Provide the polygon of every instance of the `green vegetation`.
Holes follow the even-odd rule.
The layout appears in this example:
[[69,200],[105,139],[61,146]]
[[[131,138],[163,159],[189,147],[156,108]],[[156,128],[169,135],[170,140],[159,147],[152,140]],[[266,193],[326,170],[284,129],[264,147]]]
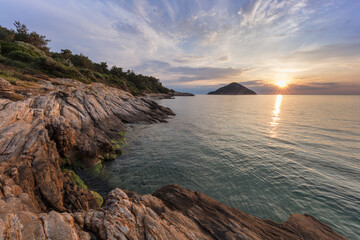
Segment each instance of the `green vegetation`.
[[38,81],[38,79],[34,77],[27,75],[17,73],[19,72],[9,70],[5,68],[0,66],[0,77],[2,77],[7,80],[11,83],[14,84],[19,80],[21,81],[36,82]]
[[103,199],[101,195],[98,193],[94,191],[90,190],[91,194],[93,195],[99,206],[100,207],[101,207],[103,203]]
[[88,190],[88,187],[87,186],[81,178],[73,171],[68,169],[69,170],[65,170],[68,171],[72,174],[71,175],[70,179],[77,185],[85,190]]
[[159,80],[151,76],[145,76],[141,74],[137,74],[130,70],[125,71],[120,67],[112,66],[110,69],[106,62],[97,63],[93,62],[86,56],[82,54],[75,54],[71,51],[67,49],[62,49],[60,53],[55,52],[51,52],[49,47],[47,46],[50,41],[46,37],[34,32],[30,32],[25,25],[18,22],[14,22],[15,30],[8,29],[4,27],[0,26],[0,64],[10,67],[20,73],[17,74],[46,75],[51,77],[70,78],[76,79],[85,83],[98,82],[103,83],[129,91],[134,95],[139,95],[147,93],[168,93],[172,91],[162,86]]
[[99,174],[103,168],[102,162],[99,162],[99,163],[92,167],[88,169],[85,169],[92,174]]
[[80,164],[78,159],[74,158],[70,159],[66,158],[62,158],[60,164],[60,168],[63,170],[74,169],[78,168]]
[[123,131],[119,132],[119,134],[120,138],[116,139],[112,139],[111,142],[114,150],[116,151],[121,149],[121,147],[127,143],[125,136],[125,131]]
[[106,161],[112,161],[116,159],[117,155],[115,152],[115,151],[111,152],[110,152],[103,155],[103,160]]
[[[62,171],[64,172],[68,172],[70,173],[70,177],[71,181],[73,181],[76,185],[85,190],[89,190],[92,195],[93,195],[99,206],[100,207],[101,207],[103,203],[103,199],[101,195],[98,193],[94,191],[89,189],[88,187],[84,182],[73,170],[63,167],[62,166]],[[63,164],[64,160],[64,158],[62,162]]]

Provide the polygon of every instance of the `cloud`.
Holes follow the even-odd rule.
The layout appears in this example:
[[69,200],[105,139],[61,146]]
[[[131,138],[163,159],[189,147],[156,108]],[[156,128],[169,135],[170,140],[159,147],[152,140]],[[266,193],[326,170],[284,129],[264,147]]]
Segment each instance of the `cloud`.
[[325,83],[313,83],[299,84],[295,84],[289,85],[289,88],[288,93],[291,94],[347,94],[345,95],[354,94],[360,94],[360,84],[335,83],[333,82],[327,82]]
[[184,68],[177,72],[181,72],[183,76],[179,77],[174,80],[177,82],[193,82],[201,80],[218,80],[225,81],[223,80],[230,81],[227,79],[232,78],[240,77],[239,76],[243,71],[242,69],[222,68],[200,68],[196,69],[191,69],[191,71],[194,71],[194,74],[189,74]]
[[136,70],[140,69],[144,71],[148,71],[157,70],[167,69],[171,67],[171,65],[169,63],[161,61],[155,60],[150,60],[142,63],[142,64],[135,67]]
[[230,56],[228,55],[220,57],[216,60],[219,62],[225,62],[230,61]]
[[135,69],[137,71],[141,69],[146,72],[150,72],[156,70],[159,75],[164,75],[167,80],[168,84],[181,83],[186,83],[203,80],[218,80],[222,81],[227,82],[229,78],[233,79],[237,79],[242,73],[251,70],[249,69],[234,68],[228,67],[229,68],[211,67],[196,67],[178,66],[174,66],[167,62],[153,60],[144,62],[140,65],[136,66]]
[[181,56],[177,56],[171,59],[173,62],[183,64],[189,64],[200,61],[204,59],[204,56],[187,55],[179,55]]
[[328,90],[341,87],[341,84],[332,82],[324,83],[318,83],[314,82],[316,83],[298,84],[290,84],[288,88],[293,92],[302,91],[300,92],[309,91]]
[[352,42],[350,43],[341,43],[329,45],[325,45],[314,48],[316,49],[308,50],[296,51],[284,57],[285,60],[294,60],[315,61],[324,60],[328,59],[337,58],[337,59],[342,58],[348,59],[350,57],[360,57],[360,42]]
[[240,82],[240,84],[250,86],[254,86],[263,85],[264,83],[264,81],[262,80],[252,80],[250,81]]
[[[237,12],[241,17],[241,25],[244,26],[265,25],[276,23],[286,17],[290,16],[295,13],[302,12],[302,16],[306,15],[303,10],[307,8],[307,0],[302,0],[298,1],[288,0],[281,1],[273,0],[257,0],[249,2],[242,8]],[[299,19],[303,20],[303,18],[296,18]]]
[[[114,0],[62,1],[48,0],[14,0],[2,2],[0,12],[0,22],[8,27],[12,27],[12,22],[19,19],[31,29],[45,35],[52,40],[51,46],[54,51],[67,48],[76,53],[83,53],[95,61],[106,61],[111,65],[115,65],[159,78],[167,86],[174,86],[175,82],[188,86],[225,84],[234,81],[248,82],[257,79],[265,84],[253,81],[251,86],[271,90],[271,83],[280,75],[286,72],[292,80],[302,78],[301,82],[332,82],[353,83],[359,80],[359,54],[360,50],[359,33],[360,20],[357,16],[360,9],[360,4],[354,1],[332,0],[249,0],[239,1],[235,0],[159,1],[155,0],[119,1]],[[310,83],[305,86],[317,87]]]
[[126,23],[124,23],[118,22],[113,24],[115,30],[122,33],[126,33],[134,35],[141,35],[142,33],[142,32],[138,26]]

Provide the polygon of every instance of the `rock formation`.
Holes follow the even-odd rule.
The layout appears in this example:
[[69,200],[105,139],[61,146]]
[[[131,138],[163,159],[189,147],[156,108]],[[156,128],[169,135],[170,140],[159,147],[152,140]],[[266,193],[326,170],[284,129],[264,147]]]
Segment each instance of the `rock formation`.
[[[11,178],[19,189],[23,190],[34,204],[35,209],[39,211],[46,211],[50,209],[61,211],[77,209],[83,209],[96,208],[97,204],[92,194],[78,187],[61,171],[60,166],[64,161],[69,165],[79,165],[86,168],[94,166],[103,160],[110,160],[116,157],[117,148],[116,141],[122,138],[122,133],[125,129],[124,122],[153,122],[164,121],[167,116],[174,113],[169,109],[162,107],[150,100],[142,98],[136,98],[127,92],[100,84],[86,85],[70,79],[56,79],[52,81],[43,81],[24,90],[16,86],[12,90],[7,86],[8,92],[15,91],[25,98],[21,93],[31,95],[22,101],[12,101],[8,99],[0,98],[0,166],[2,179]],[[6,80],[0,78],[1,86],[5,86]]]
[[174,112],[146,98],[135,97],[124,91],[97,83],[86,85],[70,79],[58,79],[40,80],[36,83],[17,82],[15,86],[7,84],[6,80],[0,78],[0,92],[6,92],[0,99],[0,239],[187,239],[345,239],[311,216],[294,214],[284,223],[278,223],[268,220],[261,220],[224,205],[200,193],[187,190],[176,185],[167,186],[157,191],[152,195],[139,195],[133,192],[116,189],[110,192],[101,208],[95,194],[74,181],[74,174],[71,170],[62,169],[62,165],[90,167],[102,161],[113,159],[119,151],[117,141],[123,137],[124,123],[131,122],[156,122],[163,121]]
[[212,95],[255,95],[257,94],[253,91],[238,83],[233,82],[226,86],[220,88],[215,91],[210,92],[207,94]]
[[13,239],[51,239],[55,240],[66,239],[172,239],[230,239],[290,239],[294,240],[313,239],[329,240],[346,239],[311,216],[306,215],[294,214],[285,222],[281,224],[268,220],[264,221],[223,205],[201,193],[187,190],[176,185],[169,185],[159,190],[152,195],[138,195],[132,192],[115,189],[109,193],[102,208],[97,210],[79,211],[69,213],[52,211],[45,213],[39,213],[31,209],[22,199],[14,197],[8,197],[4,200],[0,200],[0,238]]

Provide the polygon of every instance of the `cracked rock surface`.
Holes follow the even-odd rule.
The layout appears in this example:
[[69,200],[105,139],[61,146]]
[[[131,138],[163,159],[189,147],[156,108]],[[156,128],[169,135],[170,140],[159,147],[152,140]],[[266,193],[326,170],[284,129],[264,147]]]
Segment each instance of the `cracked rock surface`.
[[[134,97],[127,92],[101,84],[95,84],[87,85],[71,79],[55,79],[51,81],[43,81],[34,86],[27,89],[23,100],[15,101],[0,97],[0,179],[1,197],[19,197],[24,191],[27,195],[25,200],[32,202],[32,208],[37,211],[55,210],[59,211],[74,210],[85,210],[98,207],[93,195],[88,191],[78,187],[60,170],[60,163],[65,159],[70,164],[77,164],[85,168],[94,166],[117,152],[112,141],[122,138],[121,132],[125,130],[124,122],[154,122],[163,121],[173,113],[170,109],[163,107],[148,99]],[[0,79],[0,91],[16,91],[17,86],[11,86],[5,79]]]

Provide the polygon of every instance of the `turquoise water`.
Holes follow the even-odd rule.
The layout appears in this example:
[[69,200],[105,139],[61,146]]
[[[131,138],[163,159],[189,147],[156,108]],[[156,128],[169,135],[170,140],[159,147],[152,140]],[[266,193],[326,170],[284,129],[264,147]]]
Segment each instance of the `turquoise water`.
[[127,144],[123,149],[125,154],[112,162],[107,163],[98,178],[86,178],[95,189],[104,194],[115,187],[125,188],[140,193],[150,193],[167,184],[176,183],[190,189],[200,191],[223,203],[263,219],[270,219],[281,222],[287,220],[291,213],[300,213],[313,215],[350,239],[357,239],[360,235],[360,96],[212,96],[178,97],[172,100],[159,100],[160,104],[170,107],[177,114],[166,123],[152,124],[129,125],[126,134]]

